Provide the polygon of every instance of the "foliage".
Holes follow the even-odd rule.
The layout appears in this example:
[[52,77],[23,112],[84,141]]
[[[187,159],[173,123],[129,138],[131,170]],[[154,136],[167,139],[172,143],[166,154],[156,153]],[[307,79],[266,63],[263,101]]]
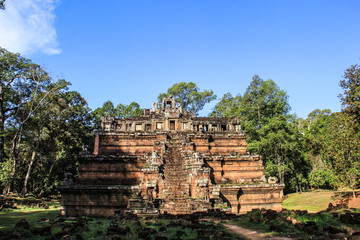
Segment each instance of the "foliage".
[[338,180],[337,185],[339,187],[343,187],[348,186],[353,189],[354,189],[358,186],[360,177],[360,145],[359,141],[360,137],[360,133],[354,127],[353,122],[349,115],[345,113],[338,113],[334,114],[329,128],[328,141],[325,149],[325,153],[327,154],[329,164],[331,165],[334,173],[337,177]]
[[210,115],[210,117],[228,117],[226,118],[237,116],[239,115],[239,105],[241,101],[242,96],[238,94],[237,96],[233,97],[231,93],[226,93],[216,105],[213,111]]
[[114,108],[114,104],[110,101],[106,101],[102,106],[101,108],[98,108],[93,111],[92,114],[94,116],[95,120],[96,123],[100,123],[100,118],[103,116],[111,116],[117,118],[125,118],[136,117],[140,117],[143,112],[143,110],[141,109],[139,104],[135,102],[131,102],[129,105],[119,104],[115,107]]
[[4,142],[6,133],[5,129],[9,123],[10,124],[17,129],[13,137],[14,146],[12,150],[11,154],[16,154],[16,143],[19,139],[22,126],[46,99],[47,96],[62,88],[66,87],[66,83],[62,81],[58,81],[58,84],[52,84],[49,76],[39,65],[35,64],[29,59],[22,57],[18,54],[12,53],[0,47],[0,121],[0,162],[4,160],[5,156]]
[[336,113],[332,113],[328,110],[317,110],[311,112],[306,120],[298,120],[302,123],[297,127],[301,133],[306,161],[311,165],[312,169],[309,175],[309,183],[312,187],[319,188],[339,188],[348,187],[355,189],[359,184],[360,160],[359,162],[360,150],[359,141],[360,137],[359,133],[353,120],[347,112]]
[[[360,141],[359,143],[360,135],[360,65],[353,65],[345,71],[344,79],[339,82],[344,91],[344,95],[340,95],[343,108],[343,112],[335,116],[336,118],[332,125],[332,129],[338,131],[338,137],[333,139],[333,140],[329,146],[329,151],[332,155],[334,159],[333,163],[334,169],[339,175],[340,181],[344,181],[346,185],[354,189],[360,185]],[[354,197],[355,199],[355,193],[353,190]]]
[[167,93],[163,93],[159,94],[158,98],[158,102],[161,104],[162,99],[166,97],[173,96],[178,103],[180,103],[181,107],[186,110],[198,116],[198,112],[202,109],[206,103],[208,103],[216,98],[216,96],[212,90],[206,90],[200,91],[196,84],[192,82],[187,83],[185,82],[181,82],[175,84],[167,90]]
[[[63,178],[64,173],[68,171],[76,175],[77,169],[76,159],[83,146],[92,143],[92,137],[90,136],[91,128],[91,124],[90,111],[86,105],[86,101],[76,92],[63,92],[56,95],[52,96],[46,105],[41,106],[40,110],[30,119],[24,127],[20,146],[21,150],[15,176],[15,189],[17,192],[24,191],[25,195],[27,185],[31,186],[30,191],[35,194],[46,195],[58,192],[55,187]],[[28,183],[24,183],[26,174],[28,174]],[[33,160],[30,155],[35,152],[35,157]]]
[[[302,173],[299,169],[305,167],[301,153],[301,144],[299,140],[299,135],[294,124],[292,124],[284,115],[279,115],[278,117],[274,117],[269,120],[267,124],[262,127],[259,131],[261,138],[259,142],[255,141],[251,144],[259,144],[259,153],[263,155],[267,175],[278,176],[280,183],[285,183],[285,176],[290,179]],[[295,179],[295,185],[299,182]],[[287,187],[291,187],[290,183]]]
[[359,187],[360,171],[360,142],[359,144],[360,134],[359,110],[360,104],[360,69],[358,65],[353,65],[345,71],[344,79],[340,81],[340,85],[344,90],[344,94],[340,96],[343,107],[343,111],[339,113],[331,113],[329,109],[321,110],[317,109],[310,113],[307,119],[299,121],[299,130],[303,135],[303,142],[305,155],[307,160],[312,166],[312,170],[309,176],[311,186],[316,187],[331,187],[338,188],[349,187],[353,189]]
[[309,184],[311,187],[319,189],[319,188],[324,189],[329,189],[333,186],[334,186],[336,179],[334,179],[335,177],[332,171],[326,168],[322,169],[315,169],[310,173],[309,178]]
[[344,94],[340,95],[341,101],[344,108],[344,111],[350,115],[357,123],[358,124],[360,124],[360,66],[356,64],[345,70],[344,79],[340,81],[340,85],[343,89],[344,90]]
[[274,81],[270,79],[266,81],[262,80],[259,76],[255,75],[252,80],[249,86],[245,92],[242,98],[240,105],[240,115],[245,132],[249,135],[248,139],[251,141],[255,140],[259,141],[260,138],[258,130],[268,123],[272,118],[277,117],[281,115],[286,116],[290,110],[290,107],[288,101],[288,96],[285,91],[281,90]]
[[287,189],[300,190],[305,187],[308,167],[304,160],[302,150],[301,137],[296,127],[295,117],[288,114],[290,109],[286,92],[280,89],[273,80],[263,80],[256,74],[243,95],[239,94],[234,97],[229,93],[225,94],[221,100],[216,105],[210,116],[215,117],[229,117],[238,116],[242,122],[242,127],[247,136],[248,150],[262,155],[265,167],[265,172],[267,176],[277,176],[282,184],[286,182]]
[[88,144],[90,140],[91,120],[90,111],[86,102],[79,93],[68,91],[67,86],[71,84],[61,79],[54,82],[45,70],[30,60],[0,48],[0,76],[1,80],[0,89],[0,129],[1,133],[0,138],[1,176],[0,189],[6,192],[12,191],[25,194],[29,185],[31,186],[29,190],[34,193],[44,195],[57,192],[55,186],[63,177],[64,171],[68,170],[76,174],[76,157],[84,144]]
[[332,118],[331,111],[327,109],[323,110],[316,109],[310,113],[306,119],[297,119],[297,127],[298,131],[301,135],[302,149],[305,161],[309,167],[309,186],[317,188],[329,188],[334,186],[335,179],[330,165],[327,160],[328,158],[325,152],[325,148],[328,140],[329,126]]
[[11,172],[12,165],[10,161],[2,161],[4,162],[0,162],[0,188],[2,187],[9,186],[11,180],[9,176],[10,176]]
[[309,187],[322,188],[334,188],[349,187],[354,189],[360,185],[360,113],[360,69],[359,65],[354,65],[345,71],[344,79],[340,81],[340,85],[344,90],[344,94],[340,96],[344,108],[342,113],[332,113],[327,109],[323,110],[317,109],[311,112],[306,119],[297,118],[289,114],[290,107],[288,103],[288,97],[285,91],[281,90],[273,80],[264,81],[259,76],[255,75],[245,93],[234,97],[229,93],[225,94],[222,99],[218,102],[210,116],[215,117],[226,117],[239,116],[242,122],[242,127],[247,135],[248,150],[263,155],[266,176],[273,175],[278,177],[280,181],[286,183],[287,190],[294,191],[300,191]]

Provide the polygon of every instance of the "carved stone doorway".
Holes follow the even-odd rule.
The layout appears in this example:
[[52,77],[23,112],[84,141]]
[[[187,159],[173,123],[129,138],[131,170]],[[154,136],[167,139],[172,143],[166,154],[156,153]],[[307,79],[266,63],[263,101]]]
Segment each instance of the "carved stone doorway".
[[175,121],[170,121],[170,130],[175,130]]

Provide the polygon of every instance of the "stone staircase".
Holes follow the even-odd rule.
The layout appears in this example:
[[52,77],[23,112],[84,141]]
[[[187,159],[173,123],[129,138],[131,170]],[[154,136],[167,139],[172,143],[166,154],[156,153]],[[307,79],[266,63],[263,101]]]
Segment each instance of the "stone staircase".
[[181,139],[182,135],[177,133],[170,133],[166,142],[166,151],[164,157],[165,161],[164,170],[164,184],[162,205],[160,209],[162,213],[163,212],[174,214],[184,214],[191,213],[191,205],[189,200],[188,202],[189,194],[189,174],[186,169],[185,162],[185,157],[183,151],[183,140]]

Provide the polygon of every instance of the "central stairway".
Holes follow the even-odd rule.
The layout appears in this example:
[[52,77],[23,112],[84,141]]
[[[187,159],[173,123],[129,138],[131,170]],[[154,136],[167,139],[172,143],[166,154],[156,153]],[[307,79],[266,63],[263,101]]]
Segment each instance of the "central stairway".
[[172,214],[186,214],[191,213],[192,207],[190,203],[189,189],[190,179],[188,171],[187,172],[185,164],[186,158],[186,153],[183,152],[183,145],[182,134],[176,133],[169,133],[167,138],[164,159],[165,162],[163,171],[164,173],[164,181],[163,196],[162,205],[160,209],[162,213],[166,212]]

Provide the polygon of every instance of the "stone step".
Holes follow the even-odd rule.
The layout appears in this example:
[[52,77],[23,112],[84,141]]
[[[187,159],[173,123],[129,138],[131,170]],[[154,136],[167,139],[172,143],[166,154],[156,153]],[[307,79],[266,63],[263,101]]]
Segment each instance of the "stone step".
[[187,202],[189,188],[188,186],[189,182],[189,173],[185,170],[186,162],[183,157],[189,156],[183,154],[184,149],[183,145],[184,141],[177,135],[172,135],[166,142],[167,148],[164,157],[166,163],[163,170],[164,174],[164,188],[163,195],[165,202],[163,210],[173,213],[190,213],[189,206]]

